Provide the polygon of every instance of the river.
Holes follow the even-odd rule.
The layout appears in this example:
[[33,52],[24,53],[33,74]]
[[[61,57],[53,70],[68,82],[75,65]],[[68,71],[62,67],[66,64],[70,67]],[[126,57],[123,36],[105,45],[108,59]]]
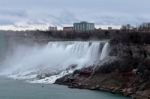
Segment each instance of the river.
[[0,99],[128,99],[128,98],[113,94],[104,92],[94,91],[86,90],[74,89],[70,89],[65,86],[56,85],[50,84],[35,84],[27,83],[23,81],[19,80],[15,80],[3,77],[0,77]]

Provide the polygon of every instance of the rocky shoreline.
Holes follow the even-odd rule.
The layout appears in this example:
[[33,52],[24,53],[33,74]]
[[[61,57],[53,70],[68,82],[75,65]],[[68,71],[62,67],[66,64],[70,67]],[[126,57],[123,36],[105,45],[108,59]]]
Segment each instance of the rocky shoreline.
[[71,88],[77,88],[95,90],[105,91],[110,92],[116,94],[121,94],[125,96],[129,96],[133,99],[150,99],[150,44],[148,40],[147,40],[149,36],[149,33],[142,34],[138,33],[133,33],[119,34],[115,35],[109,42],[110,46],[109,50],[110,49],[108,57],[103,61],[100,61],[98,65],[86,67],[79,70],[75,70],[73,74],[66,75],[66,76],[56,80],[55,84],[67,85]]

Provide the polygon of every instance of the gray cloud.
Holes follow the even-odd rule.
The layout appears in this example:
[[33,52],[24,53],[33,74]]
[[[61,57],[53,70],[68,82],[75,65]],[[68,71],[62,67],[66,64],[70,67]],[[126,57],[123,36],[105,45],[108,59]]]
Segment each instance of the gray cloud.
[[98,24],[124,24],[128,23],[135,24],[147,21],[150,21],[150,16],[149,12],[150,6],[149,7],[150,1],[148,0],[98,0],[0,0],[0,24],[12,24],[21,23],[36,24],[46,24],[48,23],[61,26],[64,24],[71,24],[75,21],[89,21],[94,22]]
[[6,16],[19,17],[26,17],[27,15],[27,13],[25,11],[21,10],[4,10],[0,9],[0,15],[3,16],[1,15]]

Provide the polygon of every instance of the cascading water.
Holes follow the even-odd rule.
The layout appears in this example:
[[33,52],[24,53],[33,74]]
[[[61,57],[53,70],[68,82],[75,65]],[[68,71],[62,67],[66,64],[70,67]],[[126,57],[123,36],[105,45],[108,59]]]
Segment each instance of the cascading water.
[[[70,41],[66,42],[50,42],[46,45],[42,46],[35,45],[37,46],[20,46],[16,47],[12,54],[12,55],[7,56],[6,60],[3,63],[3,69],[1,69],[1,74],[4,75],[15,78],[16,79],[25,79],[30,82],[35,83],[54,83],[56,79],[61,77],[69,73],[72,73],[75,69],[79,69],[86,66],[90,66],[96,64],[101,60],[105,58],[107,54],[108,45],[110,45],[108,43],[104,41],[98,42],[84,42],[76,41],[68,42]],[[41,75],[40,76],[40,77],[37,76]]]
[[101,53],[100,60],[101,60],[105,59],[108,55],[109,48],[108,50],[109,46],[109,43],[107,42],[104,46]]

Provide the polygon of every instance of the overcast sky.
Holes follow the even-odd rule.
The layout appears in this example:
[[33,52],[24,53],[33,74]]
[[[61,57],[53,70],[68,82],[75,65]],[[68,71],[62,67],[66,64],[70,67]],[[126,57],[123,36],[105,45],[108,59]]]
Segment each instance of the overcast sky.
[[130,23],[133,24],[137,24],[142,22],[146,22],[150,21],[150,0],[0,0],[0,25],[11,25],[15,24],[16,25],[21,24],[19,25],[26,24],[51,24],[56,25],[71,24],[74,22],[83,21],[87,21],[94,22],[97,24],[116,24],[114,25]]

